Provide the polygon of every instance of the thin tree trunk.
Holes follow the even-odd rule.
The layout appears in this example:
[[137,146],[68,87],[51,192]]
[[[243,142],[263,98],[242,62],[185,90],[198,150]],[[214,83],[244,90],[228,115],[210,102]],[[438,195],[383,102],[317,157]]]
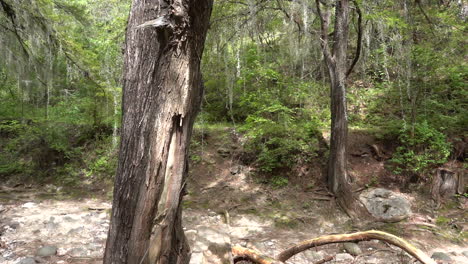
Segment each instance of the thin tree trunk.
[[325,11],[322,12],[320,0],[316,0],[316,4],[321,22],[321,32],[323,52],[326,64],[328,68],[331,85],[331,129],[330,150],[327,176],[329,189],[334,193],[337,198],[338,202],[349,215],[354,217],[360,215],[364,215],[369,216],[366,209],[359,202],[352,192],[348,181],[347,168],[347,151],[348,123],[346,99],[346,76],[351,72],[347,67],[347,53],[349,29],[349,0],[336,1],[334,32],[332,49],[329,48],[328,33],[330,22],[330,14],[329,7],[325,6]]
[[180,205],[187,173],[187,161],[188,147],[194,120],[200,106],[202,93],[200,63],[213,0],[140,1],[134,0],[127,28],[123,92],[123,117],[119,161],[114,190],[113,210],[104,259],[105,264],[118,264],[149,263],[168,264],[189,263],[189,248],[181,224],[181,209]]

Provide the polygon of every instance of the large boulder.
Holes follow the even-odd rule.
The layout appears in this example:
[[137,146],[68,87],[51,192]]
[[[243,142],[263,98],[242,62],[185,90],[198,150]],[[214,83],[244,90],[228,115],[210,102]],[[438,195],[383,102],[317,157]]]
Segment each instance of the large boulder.
[[376,188],[364,192],[360,195],[360,199],[367,209],[372,216],[381,221],[388,222],[397,222],[407,218],[411,215],[411,205],[407,198],[403,195],[386,189],[380,188]]

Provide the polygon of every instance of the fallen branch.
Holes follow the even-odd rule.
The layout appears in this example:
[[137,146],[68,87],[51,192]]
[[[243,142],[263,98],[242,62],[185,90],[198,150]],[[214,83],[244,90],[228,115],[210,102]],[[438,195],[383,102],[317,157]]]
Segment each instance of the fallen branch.
[[[354,242],[363,241],[367,241],[375,239],[391,244],[400,248],[424,264],[438,264],[423,252],[405,240],[399,237],[385,232],[374,230],[359,232],[348,234],[329,235],[316,238],[310,240],[306,240],[283,251],[274,259],[254,250],[249,249],[238,246],[232,247],[232,254],[236,264],[236,261],[248,260],[257,264],[283,264],[293,256],[310,248],[335,243]],[[329,256],[315,263],[316,264],[324,263],[332,260],[335,256]],[[376,253],[375,251],[370,254]]]
[[403,239],[391,234],[380,231],[370,230],[371,231],[358,232],[349,234],[329,235],[309,240],[304,241],[281,252],[276,258],[280,263],[284,262],[293,256],[301,252],[314,247],[333,243],[352,242],[373,240],[374,239],[381,240],[398,247],[402,249],[424,264],[438,264],[423,252],[412,245]]
[[232,249],[232,255],[235,256],[234,259],[234,263],[236,263],[236,259],[239,260],[245,260],[254,261],[254,263],[259,264],[282,264],[283,262],[278,261],[274,259],[264,255],[261,253],[254,250],[238,246],[234,246]]

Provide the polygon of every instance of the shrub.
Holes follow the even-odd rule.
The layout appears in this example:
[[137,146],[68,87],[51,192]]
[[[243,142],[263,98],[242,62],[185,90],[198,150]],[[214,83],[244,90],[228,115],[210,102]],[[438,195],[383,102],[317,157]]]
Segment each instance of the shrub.
[[247,141],[245,147],[246,151],[254,154],[256,158],[255,162],[262,173],[272,173],[275,169],[286,168],[291,168],[299,159],[307,160],[315,156],[318,149],[317,131],[317,124],[314,122],[296,118],[296,110],[287,107],[278,103],[274,103],[261,109],[254,114],[247,117],[245,125],[241,126],[241,131],[246,132]]
[[399,139],[401,145],[396,150],[391,160],[394,165],[393,171],[398,174],[416,175],[424,178],[424,175],[427,175],[428,171],[436,166],[446,162],[450,154],[451,145],[447,141],[445,135],[429,125],[426,121],[420,123],[416,123],[413,128],[404,128],[400,130]]

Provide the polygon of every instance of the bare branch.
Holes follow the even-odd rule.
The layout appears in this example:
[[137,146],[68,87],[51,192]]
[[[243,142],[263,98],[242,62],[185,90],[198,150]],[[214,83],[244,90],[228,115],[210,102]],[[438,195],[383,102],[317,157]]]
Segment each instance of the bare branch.
[[328,38],[329,18],[330,14],[328,8],[327,9],[325,13],[322,12],[320,5],[321,5],[321,1],[320,0],[316,0],[316,4],[318,15],[320,20],[321,28],[321,43],[323,51],[327,64],[332,65],[331,63],[333,63],[333,58],[330,50]]
[[305,250],[318,246],[334,243],[366,241],[376,239],[381,240],[398,247],[402,249],[424,264],[438,264],[423,252],[412,245],[403,239],[391,234],[380,231],[371,230],[369,231],[359,232],[348,234],[330,235],[304,241],[281,252],[276,258],[278,260],[284,262],[293,256]]
[[355,5],[356,11],[358,15],[358,34],[356,51],[355,56],[346,74],[346,77],[348,77],[351,73],[353,69],[357,63],[360,57],[362,46],[362,39],[363,35],[362,28],[362,13],[357,1],[355,0],[353,0],[353,1]]

